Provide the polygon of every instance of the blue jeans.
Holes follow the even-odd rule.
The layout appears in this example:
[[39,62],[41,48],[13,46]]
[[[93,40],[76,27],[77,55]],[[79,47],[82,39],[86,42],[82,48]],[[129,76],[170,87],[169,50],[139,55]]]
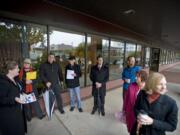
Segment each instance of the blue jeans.
[[80,108],[81,108],[81,102],[80,91],[80,87],[77,87],[73,88],[68,88],[70,95],[70,103],[71,107],[75,107],[75,97],[76,95],[77,107]]

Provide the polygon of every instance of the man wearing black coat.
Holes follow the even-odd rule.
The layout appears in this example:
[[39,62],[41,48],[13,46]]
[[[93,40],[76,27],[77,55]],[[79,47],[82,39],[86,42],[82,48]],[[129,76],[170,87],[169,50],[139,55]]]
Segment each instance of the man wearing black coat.
[[94,98],[94,106],[92,111],[91,114],[94,114],[96,111],[98,107],[98,96],[99,96],[101,104],[101,108],[100,106],[102,116],[106,115],[105,114],[104,106],[105,102],[106,88],[106,82],[108,81],[109,77],[109,70],[108,66],[103,64],[103,60],[102,56],[98,56],[97,59],[97,64],[93,66],[92,66],[90,74],[90,78],[92,82],[92,94]]
[[51,88],[53,91],[56,97],[57,105],[59,110],[61,114],[64,114],[65,113],[63,109],[63,105],[62,100],[60,93],[61,88],[62,89],[60,85],[60,81],[61,83],[63,82],[63,78],[62,71],[58,63],[55,62],[55,57],[53,53],[50,53],[48,56],[48,61],[44,63],[40,66],[40,76],[42,80],[47,88]]

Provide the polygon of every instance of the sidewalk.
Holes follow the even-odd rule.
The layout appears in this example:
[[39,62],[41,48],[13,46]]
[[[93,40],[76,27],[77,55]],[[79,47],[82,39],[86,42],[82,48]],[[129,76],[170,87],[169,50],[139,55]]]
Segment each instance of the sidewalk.
[[[47,121],[47,117],[42,120],[35,118],[30,122],[28,124],[28,135],[81,135],[128,135],[127,131],[126,126],[115,119],[114,114],[115,112],[120,110],[122,105],[122,92],[121,88],[119,88],[108,92],[106,98],[106,106],[105,104],[106,113],[105,117],[100,116],[96,113],[95,115],[90,115],[93,104],[93,99],[91,98],[86,100],[82,102],[82,104],[84,111],[83,113],[79,113],[77,109],[76,109],[72,112],[69,111],[70,106],[66,106],[65,109],[66,113],[64,115],[60,114],[58,110],[56,110],[53,116],[51,121]],[[169,95],[175,99],[177,103],[179,108],[180,108],[180,92],[177,93],[176,91],[171,91],[167,94]],[[179,135],[180,129],[180,124],[178,124],[177,129],[176,131],[172,133],[168,133],[167,135]],[[175,87],[171,84],[167,86],[170,86],[171,88]],[[180,85],[178,85],[178,89],[180,90]],[[179,113],[178,117],[179,115],[180,117],[180,111]]]
[[[47,120],[47,117],[42,120],[36,119],[38,118],[33,118],[31,122],[28,122],[28,135],[128,135],[128,133],[125,125],[116,120],[114,116],[114,113],[120,110],[122,106],[122,90],[123,89],[119,88],[111,91],[107,92],[106,98],[105,109],[106,113],[105,117],[99,116],[96,112],[95,116],[90,114],[92,110],[93,104],[93,98],[91,98],[87,99],[82,102],[82,106],[84,111],[83,113],[79,113],[77,109],[76,109],[72,112],[69,111],[70,106],[66,106],[65,109],[66,113],[64,115],[60,114],[58,110],[55,111],[53,115],[51,122]],[[179,80],[180,72],[180,65],[176,65],[175,67],[168,69],[162,72],[164,73],[167,78],[168,82],[168,88],[169,92],[167,94],[176,100],[178,106],[180,109],[180,78]],[[179,121],[176,131],[171,133],[167,133],[167,135],[179,135],[180,131],[180,123]],[[180,110],[178,113],[178,118],[180,121]]]
[[93,98],[90,98],[82,102],[83,109],[84,111],[83,113],[79,113],[77,109],[76,109],[72,112],[69,111],[69,106],[65,106],[65,114],[60,114],[58,110],[55,111],[51,121],[47,121],[47,117],[42,120],[35,118],[30,122],[28,122],[28,135],[60,135],[58,134],[65,135],[80,135],[78,134],[85,135],[126,135],[127,133],[126,126],[115,119],[114,114],[117,111],[119,111],[122,105],[122,91],[120,87],[119,89],[113,90],[109,92],[107,92],[105,109],[106,113],[105,117],[101,116],[99,116],[96,111],[95,116],[90,114],[92,110],[93,102]]

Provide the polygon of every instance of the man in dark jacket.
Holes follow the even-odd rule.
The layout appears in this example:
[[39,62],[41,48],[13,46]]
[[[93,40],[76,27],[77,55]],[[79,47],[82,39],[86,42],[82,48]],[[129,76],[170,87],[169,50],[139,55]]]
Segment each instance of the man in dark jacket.
[[70,111],[73,111],[75,107],[75,99],[74,95],[76,95],[77,99],[77,105],[79,112],[83,112],[81,105],[80,89],[80,85],[79,78],[81,76],[81,72],[80,67],[79,65],[75,63],[75,58],[74,56],[70,56],[69,59],[69,64],[66,66],[65,71],[66,84],[68,91],[69,89],[70,97],[70,107],[71,105]]
[[48,61],[44,63],[40,66],[40,76],[42,80],[47,88],[51,88],[53,91],[56,97],[57,105],[59,110],[61,114],[64,114],[65,113],[63,109],[63,105],[62,100],[60,93],[61,88],[62,89],[60,85],[60,82],[63,83],[63,78],[62,71],[59,65],[55,61],[55,57],[53,53],[50,53],[48,56]]
[[104,106],[105,102],[106,88],[106,82],[108,81],[109,77],[109,70],[108,66],[104,65],[103,64],[103,60],[102,56],[98,56],[97,59],[97,64],[92,67],[91,70],[90,74],[90,78],[92,82],[92,94],[94,97],[94,106],[92,111],[91,114],[94,114],[96,111],[98,107],[98,98],[100,98],[101,106],[101,108],[100,106],[102,116],[106,115],[105,114]]

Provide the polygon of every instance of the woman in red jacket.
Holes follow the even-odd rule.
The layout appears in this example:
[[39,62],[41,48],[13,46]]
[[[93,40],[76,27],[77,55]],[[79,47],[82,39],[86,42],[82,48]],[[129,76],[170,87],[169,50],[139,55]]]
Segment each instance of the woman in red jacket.
[[[31,60],[28,58],[27,57],[24,61],[23,68],[21,68],[19,75],[20,80],[22,83],[23,88],[23,92],[26,94],[29,94],[34,93],[36,96],[36,100],[38,96],[38,93],[34,85],[35,85],[35,80],[27,80],[26,78],[26,74],[27,72],[31,72],[33,71],[31,63]],[[41,119],[46,115],[44,114],[43,114],[39,104],[37,99],[35,102],[29,103],[24,105],[25,113],[27,120],[30,121],[32,117],[32,108],[34,109],[35,113],[39,119]]]
[[148,76],[146,71],[140,70],[142,71],[139,71],[136,75],[136,82],[133,83],[129,85],[128,89],[125,95],[123,110],[125,113],[126,124],[128,129],[129,134],[130,133],[133,126],[135,122],[134,107],[137,96],[140,90],[144,88],[145,84],[146,79],[147,81],[147,76]]

